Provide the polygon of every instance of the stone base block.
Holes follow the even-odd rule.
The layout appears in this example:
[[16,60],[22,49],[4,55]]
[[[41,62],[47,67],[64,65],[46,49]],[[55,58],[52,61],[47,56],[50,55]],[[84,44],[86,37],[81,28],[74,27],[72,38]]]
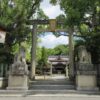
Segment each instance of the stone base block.
[[28,87],[7,87],[7,90],[28,90]]
[[12,90],[27,90],[28,88],[28,76],[24,75],[26,76],[11,76],[10,74],[8,82],[8,86],[7,89]]
[[76,75],[76,82],[77,90],[100,90],[97,88],[97,84],[96,75]]
[[85,91],[99,91],[99,88],[97,87],[76,87],[76,89],[82,91],[80,90]]

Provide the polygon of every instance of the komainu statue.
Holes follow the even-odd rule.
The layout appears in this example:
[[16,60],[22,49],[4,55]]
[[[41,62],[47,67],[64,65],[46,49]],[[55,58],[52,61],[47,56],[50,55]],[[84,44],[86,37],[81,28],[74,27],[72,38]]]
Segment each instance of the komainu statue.
[[90,52],[88,52],[85,46],[79,46],[77,49],[77,56],[76,71],[76,89],[79,90],[83,90],[92,91],[93,90],[98,91],[99,89],[97,86],[97,77],[96,79],[97,72],[94,66],[91,61],[91,56]]
[[78,49],[78,59],[80,63],[86,63],[91,64],[91,56],[90,52],[88,52],[85,46],[80,46]]
[[14,75],[21,75],[28,74],[28,67],[26,63],[25,56],[25,48],[21,46],[19,52],[15,54],[14,61],[14,62],[11,67],[10,71],[12,71],[10,73]]
[[28,75],[28,67],[26,63],[25,56],[25,48],[21,46],[19,52],[17,53],[16,54],[14,58],[14,62],[11,67],[9,73],[8,81],[8,85],[7,89],[10,90],[8,89],[13,90],[27,90],[28,88],[28,82],[29,84]]

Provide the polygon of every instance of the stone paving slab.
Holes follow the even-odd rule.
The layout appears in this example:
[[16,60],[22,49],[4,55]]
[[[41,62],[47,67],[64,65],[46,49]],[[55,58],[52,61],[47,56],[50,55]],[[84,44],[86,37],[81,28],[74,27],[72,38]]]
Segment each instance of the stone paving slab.
[[0,100],[100,100],[100,95],[76,95],[70,94],[66,95],[62,95],[58,94],[60,95],[41,95],[27,96],[12,96],[14,95],[10,96],[0,96]]
[[100,95],[100,91],[84,91],[70,90],[59,90],[61,91],[55,90],[47,90],[49,91],[45,90],[47,91],[43,90],[29,90],[25,91],[17,90],[0,90],[0,96],[12,96],[10,95],[17,96],[15,95],[22,96],[28,96],[41,95],[53,95],[53,96],[61,94],[59,95],[66,95],[70,94],[75,95]]

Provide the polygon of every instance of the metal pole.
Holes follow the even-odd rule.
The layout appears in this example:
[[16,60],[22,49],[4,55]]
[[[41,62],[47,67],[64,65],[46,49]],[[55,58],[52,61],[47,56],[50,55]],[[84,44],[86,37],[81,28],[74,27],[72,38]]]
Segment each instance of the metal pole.
[[36,50],[37,38],[36,25],[33,25],[32,39],[32,44],[31,57],[31,79],[35,79],[35,75],[36,63]]

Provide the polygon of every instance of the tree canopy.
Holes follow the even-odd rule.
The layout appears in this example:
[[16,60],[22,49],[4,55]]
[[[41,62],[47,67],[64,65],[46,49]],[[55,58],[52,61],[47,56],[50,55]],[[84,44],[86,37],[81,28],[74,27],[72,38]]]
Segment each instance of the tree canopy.
[[65,15],[65,25],[73,31],[73,33],[76,32],[74,33],[79,34],[81,35],[81,39],[82,39],[84,43],[78,41],[78,46],[79,44],[79,43],[84,44],[90,52],[91,52],[92,56],[93,63],[100,63],[100,42],[97,41],[100,41],[100,0],[50,0],[51,3],[55,5],[55,4],[59,4],[62,10],[64,11]]
[[[1,47],[0,53],[1,57],[0,62],[4,62],[2,61],[8,62],[8,63],[12,61],[13,54],[19,46],[22,41],[27,41],[27,42],[30,46],[31,37],[30,26],[27,25],[27,21],[30,19],[39,18],[47,19],[48,18],[39,7],[40,7],[40,2],[43,0],[0,0],[0,29],[7,31],[6,41],[5,44],[0,44],[0,49]],[[58,27],[62,27],[70,29],[76,34],[73,35],[80,34],[83,41],[84,39],[83,44],[81,40],[81,44],[87,45],[86,46],[87,48],[92,54],[93,62],[96,63],[100,62],[100,21],[100,0],[59,0],[50,0],[51,3],[55,5],[55,4],[59,4],[61,8],[64,12],[65,14],[57,17],[58,20],[64,20],[65,24],[62,26],[56,26]],[[56,54],[61,54],[61,49],[59,49],[59,45],[56,50]],[[64,33],[65,34],[60,33],[58,34],[57,32],[58,37],[60,35],[67,35]],[[50,54],[55,54],[51,49],[52,53]],[[44,27],[42,26],[37,26],[40,27]],[[79,44],[80,44],[79,40],[78,43]],[[7,59],[9,56],[9,60]],[[61,48],[63,48],[62,45]],[[4,56],[5,54],[6,56],[6,57]],[[36,15],[37,12],[37,17]],[[63,53],[65,54],[64,51]],[[27,48],[27,45],[26,46]]]
[[[41,12],[39,8],[40,2],[43,0],[0,0],[0,29],[5,30],[7,33],[5,44],[0,44],[0,48],[2,48],[2,50],[0,50],[0,54],[2,59],[0,61],[1,62],[11,63],[13,57],[13,53],[15,49],[13,48],[18,48],[18,44],[19,46],[21,42],[24,41],[29,40],[27,41],[31,40],[29,39],[31,35],[30,36],[31,29],[30,31],[30,26],[27,25],[27,21],[30,19],[34,19],[35,17],[35,13],[36,11]],[[10,57],[9,58],[9,59],[6,58]]]
[[57,47],[52,48],[38,47],[37,50],[37,61],[40,66],[42,64],[45,65],[47,64],[47,59],[48,57],[54,55],[52,56],[61,55],[68,55],[69,51],[68,45],[65,45],[61,44],[59,45],[55,46]]

